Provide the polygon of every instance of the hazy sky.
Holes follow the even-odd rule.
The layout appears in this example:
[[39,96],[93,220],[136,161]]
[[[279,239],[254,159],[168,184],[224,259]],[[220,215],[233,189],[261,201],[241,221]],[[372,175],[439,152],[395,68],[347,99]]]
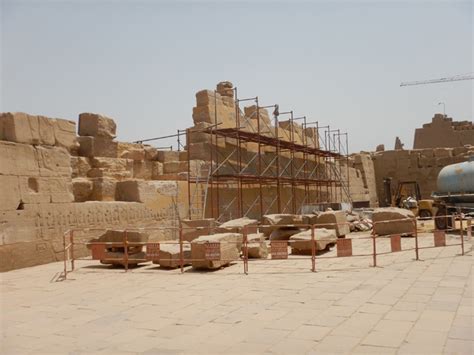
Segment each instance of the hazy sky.
[[415,128],[429,121],[435,112],[442,112],[440,101],[446,103],[446,113],[457,120],[473,120],[473,81],[467,81],[399,88],[400,81],[435,78],[473,72],[473,1],[411,1],[401,2],[373,1],[367,2],[230,1],[15,1],[1,0],[1,92],[0,111],[18,111],[76,120],[79,112],[99,112],[114,118],[118,125],[118,138],[125,141],[164,135],[192,125],[192,108],[195,102],[195,92],[202,89],[213,89],[218,81],[230,80],[237,86],[241,97],[259,96],[263,105],[279,103],[281,111],[293,110],[297,116],[306,115],[310,120],[349,132],[351,151],[372,150],[381,142],[392,150],[396,136],[400,136],[408,149],[412,147]]

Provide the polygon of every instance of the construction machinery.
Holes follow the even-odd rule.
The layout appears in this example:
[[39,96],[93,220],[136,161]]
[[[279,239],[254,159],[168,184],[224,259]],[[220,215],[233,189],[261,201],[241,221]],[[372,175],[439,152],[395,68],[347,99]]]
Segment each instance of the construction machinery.
[[424,80],[406,82],[402,82],[400,85],[401,87],[408,86],[421,85],[430,84],[441,83],[457,81],[469,80],[473,80],[474,78],[474,77],[473,73],[469,73],[465,74],[462,74],[449,77],[440,78],[436,79]]
[[384,178],[384,185],[386,200],[386,205],[389,205],[393,207],[403,208],[411,210],[417,217],[424,218],[430,218],[436,214],[436,209],[434,205],[434,200],[426,199],[421,199],[421,194],[418,182],[414,181],[400,181],[393,195],[391,187],[392,178]]
[[435,201],[434,206],[437,210],[436,215],[435,222],[437,229],[445,230],[452,226],[452,215],[461,215],[474,217],[474,156],[471,156],[468,161],[446,166],[440,171],[437,181],[437,191],[431,194]]

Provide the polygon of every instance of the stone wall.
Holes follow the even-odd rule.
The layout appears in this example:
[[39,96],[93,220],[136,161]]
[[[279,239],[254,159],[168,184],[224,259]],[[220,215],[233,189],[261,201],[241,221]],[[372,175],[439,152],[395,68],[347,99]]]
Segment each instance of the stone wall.
[[422,128],[416,128],[413,149],[419,149],[430,148],[449,147],[453,148],[457,147],[461,147],[465,145],[474,145],[474,126],[472,122],[468,121],[453,121],[453,119],[442,114],[435,114],[431,123],[424,124]]
[[[79,115],[79,136],[76,136],[76,122],[20,113],[1,113],[0,121],[0,272],[59,260],[63,258],[63,235],[69,228],[97,228],[97,231],[78,232],[78,239],[88,240],[107,228],[143,227],[156,225],[174,227],[179,216],[187,215],[187,184],[185,180],[188,169],[185,154],[172,151],[161,151],[149,146],[115,141],[116,125],[112,119],[102,115],[85,113]],[[154,237],[166,239],[175,237],[175,232],[168,230],[154,235]],[[77,246],[76,256],[87,255],[84,246]]]
[[372,154],[374,160],[376,188],[378,198],[381,203],[385,198],[383,179],[388,177],[392,177],[392,190],[396,189],[400,181],[417,181],[420,187],[422,198],[431,198],[431,194],[436,190],[437,177],[439,172],[444,166],[465,161],[467,161],[469,156],[474,154],[474,146],[466,146],[464,147],[405,150],[381,151]]

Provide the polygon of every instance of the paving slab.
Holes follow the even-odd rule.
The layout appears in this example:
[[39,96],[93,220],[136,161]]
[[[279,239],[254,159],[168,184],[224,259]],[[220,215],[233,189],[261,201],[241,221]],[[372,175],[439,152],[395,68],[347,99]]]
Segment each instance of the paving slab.
[[[287,260],[252,260],[249,264],[249,274],[245,276],[241,260],[214,272],[197,272],[188,267],[182,275],[179,270],[166,270],[147,265],[132,269],[126,273],[123,269],[100,265],[91,260],[79,260],[66,281],[58,282],[63,263],[53,263],[0,274],[1,283],[0,316],[0,354],[31,353],[61,353],[156,354],[177,353],[181,354],[214,353],[376,353],[380,354],[439,353],[471,354],[473,349],[472,241],[466,241],[466,256],[461,256],[459,246],[420,250],[420,260],[416,262],[413,250],[377,256],[377,267],[372,267],[372,256],[337,258],[335,249],[317,256],[315,273],[310,271],[311,261],[308,256],[292,256]],[[371,239],[353,240],[354,254],[370,254],[372,248]],[[420,236],[420,246],[429,246],[433,239],[428,236]],[[414,238],[404,238],[403,246],[408,249],[414,245]],[[388,250],[390,243],[381,239],[378,251]],[[448,235],[447,242],[453,244],[459,242],[459,236]]]

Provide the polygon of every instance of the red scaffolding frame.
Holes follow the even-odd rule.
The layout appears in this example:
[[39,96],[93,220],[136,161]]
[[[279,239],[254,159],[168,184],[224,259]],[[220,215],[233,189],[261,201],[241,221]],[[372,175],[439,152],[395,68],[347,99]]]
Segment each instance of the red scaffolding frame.
[[[338,202],[350,202],[348,169],[344,174],[343,169],[349,168],[348,159],[348,135],[338,130],[331,130],[329,126],[322,127],[316,122],[308,122],[306,116],[294,117],[293,111],[279,112],[278,105],[260,106],[258,97],[242,99],[237,98],[237,88],[233,88],[235,107],[235,125],[231,127],[221,128],[222,123],[215,108],[214,124],[208,128],[198,130],[209,135],[209,169],[206,177],[190,169],[193,145],[192,137],[196,129],[191,128],[186,131],[186,144],[188,152],[188,207],[190,219],[209,217],[222,221],[247,216],[257,218],[269,213],[305,213],[304,206],[325,205]],[[261,109],[275,108],[272,126],[260,118]],[[193,184],[205,189],[206,198],[198,201],[191,192]],[[253,102],[254,111],[247,117],[240,109],[241,102]],[[285,120],[278,119],[285,114],[290,118]],[[194,206],[200,203],[205,205],[198,208]],[[217,91],[215,105],[217,109]],[[324,132],[324,138],[319,132]]]

